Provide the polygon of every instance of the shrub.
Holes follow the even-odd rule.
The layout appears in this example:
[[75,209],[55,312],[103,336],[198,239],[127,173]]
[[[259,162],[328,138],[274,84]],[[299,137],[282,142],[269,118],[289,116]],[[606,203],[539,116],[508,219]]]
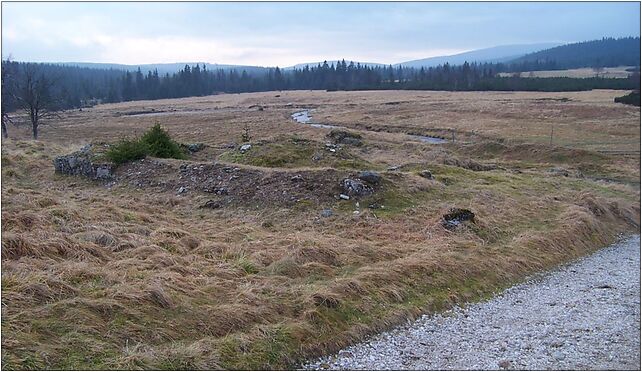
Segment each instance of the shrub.
[[620,103],[637,106],[639,107],[641,102],[641,96],[640,91],[634,91],[626,95],[621,97],[617,97],[613,100],[617,103]]
[[185,154],[181,149],[179,144],[172,140],[168,133],[158,124],[156,124],[145,133],[141,139],[140,142],[146,145],[148,149],[148,155],[161,158],[170,158],[185,159]]
[[139,140],[131,140],[125,139],[111,146],[106,153],[106,155],[110,161],[116,164],[120,164],[144,158],[148,153],[147,145]]
[[132,161],[141,159],[147,156],[152,156],[162,158],[171,158],[184,159],[185,155],[179,144],[172,140],[168,133],[158,124],[156,124],[151,128],[138,140],[133,140],[125,139],[110,147],[106,154],[109,160],[116,164],[121,164]]

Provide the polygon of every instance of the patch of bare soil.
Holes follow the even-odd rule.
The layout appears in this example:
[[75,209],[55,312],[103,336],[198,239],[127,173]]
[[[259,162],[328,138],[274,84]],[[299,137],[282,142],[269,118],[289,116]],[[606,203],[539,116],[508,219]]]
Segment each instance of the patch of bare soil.
[[[211,199],[203,207],[216,208],[227,206],[267,206],[271,205],[290,206],[303,201],[311,202],[315,205],[326,205],[339,199],[339,195],[344,193],[343,180],[357,178],[357,172],[329,169],[307,170],[278,170],[255,167],[238,166],[233,164],[215,163],[203,163],[147,158],[128,164],[117,170],[115,179],[110,185],[123,184],[138,188],[149,189],[157,193],[172,193],[185,196],[206,196]],[[383,185],[372,185],[376,192],[382,189]]]

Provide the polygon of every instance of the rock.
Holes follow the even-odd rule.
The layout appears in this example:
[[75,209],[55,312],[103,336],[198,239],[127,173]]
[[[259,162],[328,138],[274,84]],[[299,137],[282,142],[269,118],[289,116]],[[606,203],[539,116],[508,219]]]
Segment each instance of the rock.
[[212,191],[216,194],[219,195],[228,195],[228,189],[223,187],[219,187],[221,188],[216,188]]
[[421,177],[431,180],[435,179],[434,178],[433,174],[428,170],[423,170],[418,173],[418,175]]
[[364,183],[360,180],[348,179],[343,180],[341,184],[345,194],[352,196],[363,196],[372,194],[374,190],[373,191],[372,187]]
[[252,145],[250,144],[244,144],[240,146],[240,152],[243,153],[251,149]]
[[561,360],[565,359],[565,355],[561,352],[558,351],[554,352],[552,356],[557,360]]
[[320,214],[321,216],[322,217],[327,218],[332,216],[333,215],[333,211],[330,209],[323,209]]
[[499,362],[498,365],[501,369],[510,369],[511,367],[511,365],[510,361],[506,360],[503,360]]
[[355,146],[360,146],[363,144],[361,135],[351,132],[343,130],[334,129],[326,136],[330,139],[334,141],[332,142],[347,144]]
[[380,174],[376,172],[372,171],[362,171],[358,176],[358,178],[373,185],[379,184],[382,178]]
[[205,146],[203,143],[192,143],[186,145],[187,149],[190,153],[194,153],[202,150]]
[[107,179],[112,178],[113,175],[111,166],[106,165],[102,164],[104,165],[101,165],[96,168],[95,177],[99,179]]
[[569,177],[570,174],[569,171],[563,168],[560,167],[550,168],[549,172],[555,175],[560,176]]
[[188,190],[187,187],[185,187],[181,186],[177,191],[177,194],[181,194],[186,192]]
[[350,196],[344,194],[340,194],[339,197],[341,199],[345,200],[349,200],[350,198]]
[[222,207],[222,206],[219,202],[212,200],[208,200],[207,202],[200,207],[201,208],[218,209]]
[[467,209],[453,208],[448,213],[443,216],[442,224],[445,228],[449,230],[453,230],[463,222],[469,221],[474,222],[475,217],[474,213]]
[[114,165],[109,162],[103,162],[94,160],[96,158],[92,145],[84,145],[79,151],[66,155],[55,158],[53,162],[55,171],[57,173],[72,175],[80,175],[94,179],[109,179],[113,178]]
[[345,137],[341,142],[341,143],[356,146],[360,146],[363,144],[361,140],[356,138],[350,137]]

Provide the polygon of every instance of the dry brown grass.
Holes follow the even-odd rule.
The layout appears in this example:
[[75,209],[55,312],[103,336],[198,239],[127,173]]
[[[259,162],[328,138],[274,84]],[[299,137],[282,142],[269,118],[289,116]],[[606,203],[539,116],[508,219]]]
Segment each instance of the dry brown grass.
[[[635,68],[635,66],[620,66],[618,67],[608,67],[597,71],[592,68],[582,68],[562,70],[525,71],[520,74],[521,77],[535,77],[546,78],[559,77],[582,78],[590,78],[598,76],[604,78],[627,78],[633,73],[625,70],[631,68]],[[501,73],[498,75],[505,77],[509,77],[513,75],[512,73]]]
[[[270,92],[100,106],[66,115],[63,121],[42,130],[41,142],[11,139],[2,143],[2,368],[9,369],[141,369],[285,368],[303,358],[330,351],[424,312],[438,311],[459,302],[479,299],[530,274],[587,253],[614,240],[618,233],[639,229],[639,158],[623,158],[592,152],[585,143],[573,148],[519,143],[516,138],[535,141],[552,123],[567,128],[559,135],[570,135],[574,141],[601,141],[607,132],[612,142],[640,141],[639,109],[611,103],[620,92],[573,93],[317,92]],[[198,208],[208,196],[195,191],[177,197],[174,189],[138,187],[123,182],[111,187],[89,180],[53,174],[52,159],[88,141],[113,141],[125,135],[141,132],[158,119],[182,142],[202,141],[210,146],[192,160],[208,163],[227,150],[221,146],[239,139],[244,123],[249,123],[254,140],[274,140],[291,134],[321,142],[326,131],[291,123],[288,116],[298,107],[316,107],[315,118],[358,129],[370,125],[389,132],[363,132],[365,146],[348,150],[379,169],[401,164],[400,173],[386,172],[386,189],[361,202],[360,213],[355,215],[353,201],[302,202],[292,205],[270,201],[261,205],[240,203],[216,210]],[[431,131],[453,127],[469,142],[437,147],[406,140],[407,129]],[[469,208],[476,214],[476,222],[451,232],[442,227],[440,217],[452,207]],[[260,175],[299,171],[237,165]],[[152,109],[178,111],[156,116],[119,114]],[[554,166],[585,177],[565,177],[548,171]],[[318,218],[321,208],[332,207],[336,213],[331,218]],[[428,167],[437,179],[427,180],[415,174]],[[494,164],[492,171],[473,171],[474,164]],[[570,97],[572,102],[542,101],[540,98]],[[366,209],[370,201],[386,205],[386,209]],[[172,172],[154,174],[156,178],[171,181]],[[256,103],[267,107],[263,112],[249,107]],[[486,140],[495,137],[511,140],[499,143]],[[319,171],[307,164],[310,174]]]

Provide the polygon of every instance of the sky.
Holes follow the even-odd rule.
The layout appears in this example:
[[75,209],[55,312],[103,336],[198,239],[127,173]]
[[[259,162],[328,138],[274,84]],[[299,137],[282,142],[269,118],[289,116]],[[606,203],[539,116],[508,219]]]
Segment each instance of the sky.
[[2,2],[2,57],[20,61],[51,62],[96,62],[129,64],[193,62],[284,67],[302,63],[341,59],[389,64],[501,45],[553,42],[565,43],[611,37],[640,36],[640,6],[638,2],[492,3],[442,3],[355,2],[201,3],[129,3],[65,2],[51,3]]

